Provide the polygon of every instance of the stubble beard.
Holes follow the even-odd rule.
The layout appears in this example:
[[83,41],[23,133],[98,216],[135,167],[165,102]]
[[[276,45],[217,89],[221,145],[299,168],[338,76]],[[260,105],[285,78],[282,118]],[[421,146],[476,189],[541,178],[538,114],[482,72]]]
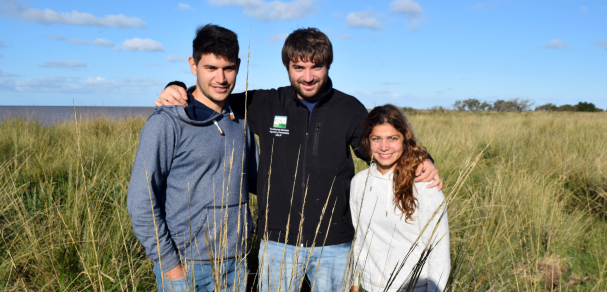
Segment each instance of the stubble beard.
[[297,80],[291,80],[291,84],[292,86],[295,90],[298,96],[301,97],[306,100],[317,100],[321,98],[327,90],[326,89],[326,85],[328,84],[327,80],[322,81],[322,80],[315,78],[314,81],[316,81],[317,86],[315,92],[314,91],[310,96],[308,91],[307,94],[304,94],[305,91],[301,89],[302,83]]

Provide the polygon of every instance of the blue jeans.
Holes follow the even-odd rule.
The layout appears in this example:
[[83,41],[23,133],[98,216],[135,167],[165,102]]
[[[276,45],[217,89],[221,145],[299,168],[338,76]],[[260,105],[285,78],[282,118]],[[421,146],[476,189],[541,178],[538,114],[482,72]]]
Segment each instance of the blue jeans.
[[266,241],[262,240],[260,244],[259,257],[259,267],[258,274],[259,292],[273,291],[294,292],[299,291],[300,284],[303,280],[305,273],[310,281],[310,284],[315,292],[326,292],[343,291],[342,286],[347,266],[351,243],[326,246],[316,246],[312,252],[312,247],[302,247],[271,241]]
[[[183,279],[171,280],[163,276],[164,280],[164,292],[210,292],[215,290],[215,283],[210,264],[195,264],[189,266],[187,281],[185,276]],[[238,260],[234,259],[224,260],[218,273],[220,273],[221,291],[225,291],[246,292],[246,279],[247,271],[245,265],[245,259]],[[158,287],[158,291],[163,291],[160,269],[156,264],[154,270]],[[219,269],[219,263],[215,266]],[[189,286],[188,290],[185,286]]]

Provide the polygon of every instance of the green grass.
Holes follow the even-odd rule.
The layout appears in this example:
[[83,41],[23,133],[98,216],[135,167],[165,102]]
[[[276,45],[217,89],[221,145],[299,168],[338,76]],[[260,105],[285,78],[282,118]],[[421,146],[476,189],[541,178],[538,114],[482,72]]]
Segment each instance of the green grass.
[[[435,159],[445,186],[445,195],[452,193],[455,182],[468,161],[487,148],[466,182],[454,198],[449,210],[452,257],[462,256],[455,291],[546,291],[550,285],[560,291],[606,291],[607,284],[607,113],[533,113],[511,114],[481,113],[430,113],[418,112],[408,115],[418,136]],[[74,123],[44,126],[34,121],[12,120],[0,123],[0,275],[0,290],[7,291],[112,291],[155,290],[155,280],[152,270],[153,265],[132,233],[130,219],[126,209],[126,197],[131,169],[144,119],[111,120],[95,119],[80,122],[80,152]],[[366,163],[356,160],[357,172],[366,167]]]

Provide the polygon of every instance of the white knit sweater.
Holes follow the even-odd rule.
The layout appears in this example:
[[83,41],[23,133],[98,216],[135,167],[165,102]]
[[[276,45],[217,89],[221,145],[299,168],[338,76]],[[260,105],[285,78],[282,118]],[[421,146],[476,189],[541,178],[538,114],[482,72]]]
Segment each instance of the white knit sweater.
[[[356,238],[353,248],[353,260],[354,270],[360,277],[360,285],[367,291],[404,291],[408,284],[408,278],[426,246],[431,243],[434,247],[423,267],[414,291],[444,291],[450,270],[448,219],[444,206],[440,207],[446,197],[436,187],[430,189],[426,187],[429,183],[415,183],[414,194],[417,200],[417,207],[413,215],[413,221],[405,222],[405,217],[395,205],[392,180],[393,172],[391,171],[382,176],[373,163],[369,169],[359,172],[351,181],[350,205],[353,225],[357,229]],[[417,240],[427,222],[431,222],[418,240]],[[443,215],[434,234],[432,234],[441,215]],[[434,218],[433,213],[441,207]],[[385,290],[389,281],[393,283]],[[411,254],[405,259],[412,246]]]

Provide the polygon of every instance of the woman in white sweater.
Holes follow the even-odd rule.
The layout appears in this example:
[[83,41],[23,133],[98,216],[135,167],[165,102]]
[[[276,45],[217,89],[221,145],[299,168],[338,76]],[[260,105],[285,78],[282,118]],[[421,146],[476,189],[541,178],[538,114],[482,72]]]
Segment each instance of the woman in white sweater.
[[351,291],[357,291],[360,285],[368,292],[383,291],[406,291],[409,285],[415,285],[414,291],[444,291],[450,270],[449,237],[448,222],[443,193],[435,188],[427,188],[428,183],[414,182],[416,167],[425,159],[425,151],[416,138],[408,121],[399,109],[392,105],[386,105],[372,109],[363,128],[364,144],[373,161],[369,168],[358,173],[351,182],[350,205],[353,223],[357,231],[353,249],[352,265],[355,272]]

